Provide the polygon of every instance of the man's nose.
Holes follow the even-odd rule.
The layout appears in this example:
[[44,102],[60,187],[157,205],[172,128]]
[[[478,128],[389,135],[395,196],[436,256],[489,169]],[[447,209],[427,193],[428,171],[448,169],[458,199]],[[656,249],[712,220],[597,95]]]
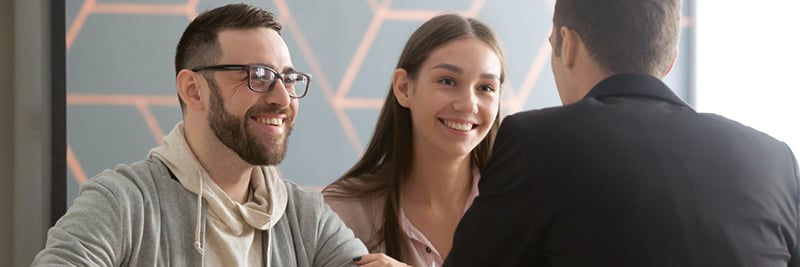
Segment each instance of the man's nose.
[[278,105],[282,107],[288,106],[291,102],[291,97],[282,79],[277,79],[274,83],[272,90],[268,92],[264,93],[267,104],[274,105]]

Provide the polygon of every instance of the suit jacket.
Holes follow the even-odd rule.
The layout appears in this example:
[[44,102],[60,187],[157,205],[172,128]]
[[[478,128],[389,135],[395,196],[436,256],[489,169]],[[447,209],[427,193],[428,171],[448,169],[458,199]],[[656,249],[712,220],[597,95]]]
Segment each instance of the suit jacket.
[[717,115],[697,113],[672,93],[660,80],[648,75],[626,74],[613,76],[597,84],[585,98],[571,105],[524,112],[507,117],[499,130],[492,157],[483,171],[479,187],[480,193],[457,227],[453,246],[444,266],[788,266],[798,266],[798,164],[787,145],[763,133]]

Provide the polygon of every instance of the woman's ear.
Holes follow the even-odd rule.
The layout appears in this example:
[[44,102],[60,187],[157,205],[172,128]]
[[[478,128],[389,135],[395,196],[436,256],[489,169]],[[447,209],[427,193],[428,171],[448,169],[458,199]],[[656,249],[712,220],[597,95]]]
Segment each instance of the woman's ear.
[[404,107],[409,108],[409,82],[410,82],[407,71],[405,69],[399,68],[394,71],[392,79],[392,85],[393,93],[399,104]]
[[178,95],[185,105],[187,109],[201,110],[204,109],[205,105],[202,100],[202,97],[199,88],[200,76],[196,73],[187,69],[183,69],[178,74],[176,78],[176,84]]

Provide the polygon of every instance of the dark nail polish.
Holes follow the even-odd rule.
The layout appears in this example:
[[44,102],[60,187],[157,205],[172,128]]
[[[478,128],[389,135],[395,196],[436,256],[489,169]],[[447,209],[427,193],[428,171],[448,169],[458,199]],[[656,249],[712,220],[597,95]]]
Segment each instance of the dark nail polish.
[[354,257],[353,259],[354,263],[356,261],[360,261],[362,257],[360,256],[356,257]]

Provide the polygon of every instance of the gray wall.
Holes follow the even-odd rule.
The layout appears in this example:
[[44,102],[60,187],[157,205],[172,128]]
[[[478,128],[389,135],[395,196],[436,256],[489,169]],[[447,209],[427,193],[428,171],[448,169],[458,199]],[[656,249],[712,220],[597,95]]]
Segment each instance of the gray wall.
[[13,245],[12,240],[12,209],[13,205],[12,201],[13,175],[13,107],[13,55],[13,25],[14,20],[13,7],[13,1],[0,1],[0,126],[0,172],[0,266],[11,266],[12,258],[11,259]]

